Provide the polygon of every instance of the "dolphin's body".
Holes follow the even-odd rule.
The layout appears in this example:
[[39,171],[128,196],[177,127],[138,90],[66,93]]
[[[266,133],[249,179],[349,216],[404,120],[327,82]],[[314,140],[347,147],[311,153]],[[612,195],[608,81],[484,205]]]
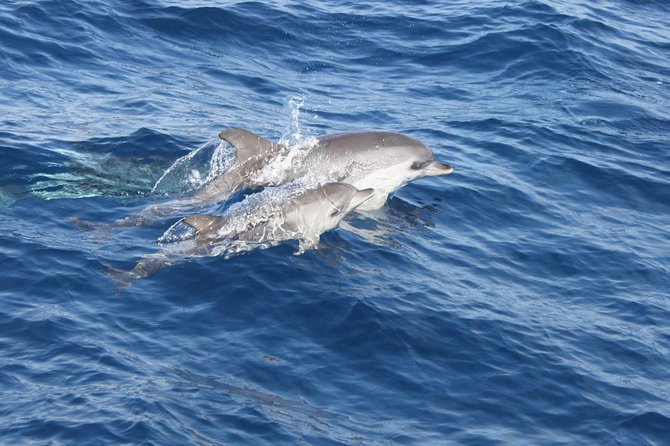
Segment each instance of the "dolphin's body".
[[375,191],[371,189],[359,190],[347,183],[330,183],[306,190],[295,184],[266,189],[232,206],[221,216],[197,214],[184,217],[167,230],[161,239],[164,249],[154,255],[143,259],[129,272],[114,272],[118,285],[127,285],[140,278],[146,277],[161,268],[173,264],[178,258],[213,255],[230,255],[259,247],[267,248],[289,240],[299,240],[299,253],[316,247],[321,234],[336,227],[346,214],[374,196]]
[[268,189],[255,195],[233,207],[223,216],[216,216],[204,214],[189,215],[180,221],[195,229],[195,240],[198,245],[209,245],[224,242],[231,242],[255,245],[273,245],[283,241],[294,239],[300,240],[300,251],[315,247],[318,243],[320,234],[336,227],[347,213],[372,198],[376,192],[371,188],[360,190],[347,183],[328,183],[312,189],[290,193],[285,197],[270,200],[262,196],[275,191]]
[[274,176],[260,175],[268,164],[287,154],[289,150],[285,146],[270,141],[246,130],[231,129],[220,132],[219,137],[233,146],[236,151],[236,161],[228,171],[202,189],[195,197],[201,202],[208,203],[224,200],[237,190],[249,187],[262,187],[287,183],[297,178],[308,176],[319,182],[346,182],[359,189],[374,188],[376,194],[359,209],[375,209],[383,206],[389,195],[412,180],[426,176],[450,174],[453,170],[450,165],[436,160],[432,151],[419,141],[399,133],[382,131],[332,134],[318,138],[316,143],[295,159],[288,168],[279,170]]

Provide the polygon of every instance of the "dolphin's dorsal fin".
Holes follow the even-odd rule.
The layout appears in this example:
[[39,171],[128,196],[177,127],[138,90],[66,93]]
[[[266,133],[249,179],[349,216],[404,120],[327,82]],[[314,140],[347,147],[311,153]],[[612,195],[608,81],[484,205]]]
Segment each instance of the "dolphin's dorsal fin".
[[[236,151],[236,159],[235,164],[241,167],[246,165],[250,162],[262,162],[274,157],[283,149],[282,145],[275,143],[264,138],[249,131],[241,129],[228,129],[220,132],[219,137],[233,146]],[[251,169],[250,165],[247,169]]]
[[216,230],[222,226],[223,217],[222,217],[205,214],[196,214],[188,216],[183,219],[184,222],[195,229],[200,233],[205,233]]

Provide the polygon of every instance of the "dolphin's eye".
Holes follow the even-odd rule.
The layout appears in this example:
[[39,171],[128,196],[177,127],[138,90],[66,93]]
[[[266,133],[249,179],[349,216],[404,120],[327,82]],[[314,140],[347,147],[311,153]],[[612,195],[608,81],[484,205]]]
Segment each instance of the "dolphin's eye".
[[424,168],[430,161],[417,161],[413,163],[410,168],[413,170],[420,170]]

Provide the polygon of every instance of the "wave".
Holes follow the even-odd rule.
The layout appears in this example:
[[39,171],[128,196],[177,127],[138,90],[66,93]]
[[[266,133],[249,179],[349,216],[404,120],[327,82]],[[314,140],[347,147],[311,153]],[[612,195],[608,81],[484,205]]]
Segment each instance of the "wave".
[[[551,0],[468,2],[315,0],[291,2],[141,0],[0,2],[0,327],[2,335],[0,378],[12,397],[3,399],[0,437],[4,443],[116,443],[120,442],[268,444],[507,443],[667,443],[668,406],[667,325],[669,187],[670,9],[667,1],[609,0],[582,3]],[[168,268],[117,295],[106,271],[127,268],[153,253],[166,226],[82,231],[67,222],[72,215],[95,222],[115,221],[158,201],[191,193],[227,169],[233,152],[215,137],[223,128],[245,128],[299,150],[313,135],[376,128],[413,134],[456,167],[453,176],[420,180],[399,190],[383,209],[371,215],[350,215],[348,231],[326,232],[318,249],[296,258],[293,245],[225,259],[200,257]],[[240,209],[242,192],[211,212]]]

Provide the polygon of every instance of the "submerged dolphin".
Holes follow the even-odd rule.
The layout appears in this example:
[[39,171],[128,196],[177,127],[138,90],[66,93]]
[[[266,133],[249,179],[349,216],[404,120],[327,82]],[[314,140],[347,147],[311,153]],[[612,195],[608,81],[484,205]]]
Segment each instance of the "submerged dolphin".
[[142,259],[130,272],[114,272],[118,285],[127,285],[140,278],[146,277],[161,268],[172,264],[180,257],[215,255],[230,255],[260,247],[265,248],[290,240],[299,240],[299,254],[317,246],[322,233],[337,227],[346,214],[375,195],[374,189],[357,190],[354,186],[344,183],[329,183],[309,190],[304,190],[292,185],[276,188],[268,188],[232,206],[221,216],[198,214],[184,217],[167,230],[160,240],[164,243],[164,249],[156,255]]
[[274,178],[259,174],[270,163],[288,152],[287,148],[248,131],[239,129],[228,129],[220,133],[219,137],[233,146],[236,151],[236,159],[232,167],[197,193],[195,199],[207,203],[224,200],[241,188],[282,184],[307,175],[324,182],[346,182],[360,189],[375,188],[375,197],[363,205],[360,209],[374,209],[382,207],[390,194],[414,179],[428,176],[449,174],[454,170],[450,165],[436,160],[432,151],[419,141],[399,133],[382,131],[344,133],[322,136],[288,168],[278,173]]

